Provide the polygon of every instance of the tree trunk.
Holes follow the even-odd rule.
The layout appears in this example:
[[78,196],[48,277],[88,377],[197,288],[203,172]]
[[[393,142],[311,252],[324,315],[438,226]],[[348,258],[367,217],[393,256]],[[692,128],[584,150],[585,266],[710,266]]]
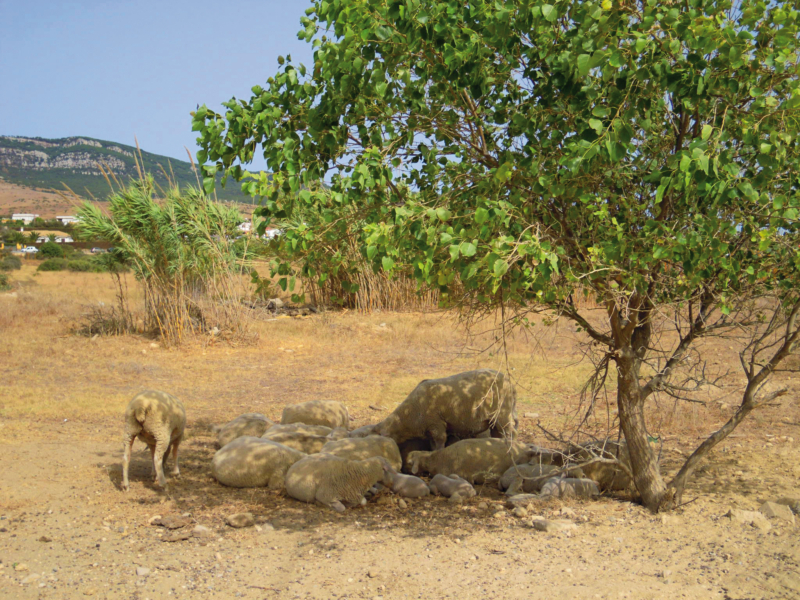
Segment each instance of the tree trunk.
[[627,444],[635,486],[641,497],[644,505],[653,512],[657,512],[671,503],[672,492],[667,487],[661,475],[657,455],[649,444],[644,415],[644,402],[639,383],[633,349],[629,346],[619,350],[617,361],[618,375],[618,387],[617,400],[621,427]]

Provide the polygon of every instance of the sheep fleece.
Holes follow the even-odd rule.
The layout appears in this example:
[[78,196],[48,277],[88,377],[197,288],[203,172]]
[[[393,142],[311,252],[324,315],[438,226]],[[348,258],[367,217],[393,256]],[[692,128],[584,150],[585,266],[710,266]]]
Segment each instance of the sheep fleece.
[[349,428],[349,413],[344,405],[335,401],[314,400],[285,407],[282,415],[281,424],[303,423],[309,425],[321,425],[333,429],[339,427]]
[[305,454],[274,441],[257,437],[244,436],[236,439],[217,451],[212,461],[211,468],[212,475],[223,485],[240,488],[267,487],[271,489],[283,489],[284,475],[291,465],[303,458]]

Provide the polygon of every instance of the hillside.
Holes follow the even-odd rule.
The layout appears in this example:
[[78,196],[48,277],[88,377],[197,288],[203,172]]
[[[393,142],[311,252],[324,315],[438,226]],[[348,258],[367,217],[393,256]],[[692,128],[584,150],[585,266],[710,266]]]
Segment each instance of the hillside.
[[[107,198],[111,190],[101,172],[99,165],[114,173],[117,178],[124,181],[137,176],[135,157],[136,148],[122,144],[84,137],[73,137],[58,139],[30,138],[14,136],[0,136],[0,177],[6,182],[33,188],[63,190],[65,185],[81,196],[101,200]],[[142,151],[141,156],[145,171],[151,173],[162,186],[167,184],[166,172],[182,187],[190,185],[197,186],[197,178],[190,162]],[[251,202],[250,197],[242,194],[237,182],[229,181],[225,189],[217,185],[217,197],[223,201]]]

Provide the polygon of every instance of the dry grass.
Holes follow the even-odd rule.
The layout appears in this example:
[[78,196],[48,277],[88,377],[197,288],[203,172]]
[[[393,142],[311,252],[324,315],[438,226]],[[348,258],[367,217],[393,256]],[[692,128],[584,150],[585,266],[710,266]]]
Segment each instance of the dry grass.
[[[28,264],[14,276],[20,285],[13,294],[0,294],[0,364],[4,365],[0,389],[1,442],[8,442],[29,430],[47,438],[49,429],[41,424],[75,420],[96,425],[113,438],[119,433],[116,423],[128,400],[141,389],[154,388],[172,392],[185,401],[192,425],[226,420],[244,412],[259,411],[276,420],[286,404],[313,399],[333,399],[346,402],[358,426],[379,420],[411,391],[420,380],[480,367],[508,368],[518,388],[520,427],[526,438],[546,442],[537,423],[551,431],[566,432],[584,415],[580,406],[581,389],[592,369],[588,361],[580,361],[578,345],[584,339],[563,323],[547,326],[538,323],[528,335],[516,334],[509,339],[505,353],[497,346],[486,349],[495,336],[488,321],[485,332],[468,338],[448,313],[379,313],[368,315],[345,311],[306,318],[261,319],[254,324],[259,340],[238,348],[210,336],[197,338],[180,350],[166,349],[152,339],[136,335],[89,338],[71,334],[87,305],[115,301],[111,275],[67,272],[38,273]],[[709,390],[707,406],[660,400],[650,416],[651,433],[694,439],[720,425],[734,407],[738,382],[734,378],[726,388]],[[600,431],[616,421],[613,405],[598,407],[584,430]],[[796,411],[774,406],[749,423],[753,428],[785,417],[798,421]],[[721,361],[733,362],[735,352],[723,344],[714,349]],[[141,304],[141,292],[128,275],[132,297]],[[797,381],[789,378],[790,390],[798,390]],[[374,412],[369,405],[387,409]]]

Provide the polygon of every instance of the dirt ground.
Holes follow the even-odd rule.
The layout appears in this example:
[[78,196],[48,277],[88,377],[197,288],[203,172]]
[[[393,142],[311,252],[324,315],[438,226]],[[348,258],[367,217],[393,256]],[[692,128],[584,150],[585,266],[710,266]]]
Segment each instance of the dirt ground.
[[[460,506],[441,498],[413,500],[403,509],[389,495],[342,514],[261,489],[238,490],[222,487],[211,478],[209,466],[215,450],[208,426],[256,410],[277,421],[284,405],[317,398],[345,401],[357,426],[380,420],[422,379],[479,367],[503,367],[502,356],[494,351],[480,354],[449,315],[330,313],[302,319],[259,319],[254,325],[259,340],[246,346],[201,339],[178,351],[141,336],[87,338],[73,334],[88,306],[113,302],[113,289],[107,274],[40,273],[26,263],[15,290],[0,297],[0,598],[197,598],[459,598],[549,599],[598,598],[800,598],[800,532],[799,525],[773,518],[767,531],[723,517],[731,509],[757,510],[764,501],[800,494],[800,406],[800,378],[780,376],[789,393],[751,418],[715,452],[693,480],[684,498],[690,503],[670,515],[652,515],[624,495],[591,501],[552,501],[531,507],[527,518],[514,518],[497,489],[487,485]],[[579,361],[579,335],[561,325],[541,329],[534,339],[518,339],[510,346],[509,365],[517,381],[522,439],[547,445],[540,427],[556,432],[571,422],[589,366]],[[188,413],[187,439],[181,449],[181,478],[170,478],[166,492],[152,486],[146,448],[137,443],[131,469],[131,492],[121,492],[122,413],[131,396],[146,388],[163,389],[182,398]],[[653,405],[650,427],[663,441],[664,470],[675,471],[678,461],[730,415],[740,383],[733,375],[722,389],[710,391],[707,405]],[[167,541],[175,533],[149,523],[154,516],[178,515],[212,530],[211,537]],[[578,527],[563,533],[540,533],[530,526],[534,515],[568,519]],[[256,527],[232,529],[224,517],[245,510],[256,516]],[[735,348],[726,344],[712,348],[715,364],[735,366]]]

